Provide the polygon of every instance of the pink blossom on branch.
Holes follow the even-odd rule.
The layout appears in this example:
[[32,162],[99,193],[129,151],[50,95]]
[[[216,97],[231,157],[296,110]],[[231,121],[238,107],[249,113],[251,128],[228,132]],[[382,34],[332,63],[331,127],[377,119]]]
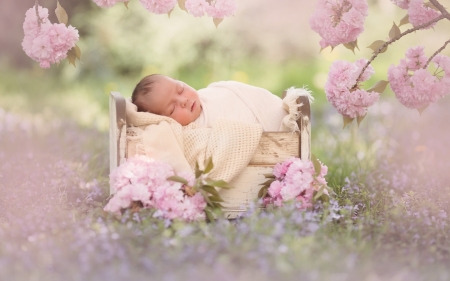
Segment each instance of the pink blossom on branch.
[[[327,81],[325,85],[325,90],[328,101],[337,109],[340,114],[351,118],[355,118],[358,116],[364,116],[367,112],[368,108],[378,101],[379,97],[379,94],[375,92],[368,92],[357,87],[353,89],[353,88],[357,83],[357,79],[367,61],[366,59],[361,59],[353,63],[345,61],[336,61],[331,65]],[[369,65],[364,72],[358,83],[368,80],[375,70]]]
[[195,17],[200,17],[204,16],[206,11],[208,11],[209,7],[210,7],[209,3],[205,0],[186,0],[185,5],[186,10],[192,15]]
[[177,0],[139,0],[140,2],[144,7],[146,9],[150,12],[157,14],[166,14],[170,12],[175,6],[177,4]]
[[441,71],[435,71],[435,76],[423,68],[427,60],[422,47],[414,47],[407,50],[406,55],[406,59],[402,59],[398,66],[391,65],[388,71],[388,77],[391,87],[400,103],[411,109],[421,109],[438,100],[450,92],[450,58],[442,55],[438,55],[432,59],[438,69],[440,68],[445,72],[440,77]]
[[408,9],[409,7],[409,3],[410,5],[411,0],[391,0],[391,2],[392,2],[398,6],[403,9]]
[[[110,178],[110,182],[114,195],[103,210],[113,213],[120,214],[122,210],[131,207],[133,202],[140,202],[143,208],[152,209],[156,210],[153,216],[169,219],[180,219],[186,221],[205,219],[205,215],[204,210],[207,205],[202,195],[199,192],[192,196],[186,195],[183,191],[183,186],[181,183],[167,180],[167,178],[174,175],[174,171],[168,163],[156,161],[145,156],[138,156],[129,159],[124,163],[111,172]],[[195,178],[193,174],[185,172],[177,175],[186,179],[190,185],[194,184]]]
[[38,6],[39,17],[41,22],[39,27],[38,19],[37,18],[35,8],[30,8],[26,13],[25,20],[23,25],[24,33],[24,38],[22,42],[22,48],[29,57],[38,62],[42,68],[49,68],[51,64],[57,63],[66,58],[69,50],[74,47],[79,38],[78,32],[74,27],[61,24],[51,24],[48,18],[48,9]]
[[[436,18],[441,14],[431,8],[424,5],[424,0],[411,0],[409,6],[408,10],[409,22],[415,27],[426,23]],[[433,27],[437,24],[435,23],[434,23],[430,25],[424,28],[424,29],[428,29]]]
[[312,206],[314,192],[319,191],[321,187],[327,185],[325,178],[324,178],[328,170],[327,166],[321,164],[321,169],[320,174],[316,175],[313,163],[310,160],[306,161],[293,157],[275,165],[273,173],[275,180],[270,185],[268,192],[269,197],[263,199],[265,204],[273,203],[276,207],[281,207],[285,201],[293,201],[298,203],[298,209],[305,209]]
[[121,2],[126,2],[129,0],[93,0],[93,2],[97,4],[100,7],[104,8],[108,8],[114,6],[116,3]]
[[311,17],[309,21],[310,27],[322,37],[320,44],[323,49],[329,46],[335,47],[340,44],[343,44],[355,41],[360,34],[364,31],[364,24],[365,18],[368,14],[368,6],[365,0],[319,0],[317,6],[315,13]]
[[225,17],[232,16],[235,12],[237,8],[237,5],[236,0],[212,0],[210,3],[209,7],[206,8],[206,13],[211,17],[220,19]]

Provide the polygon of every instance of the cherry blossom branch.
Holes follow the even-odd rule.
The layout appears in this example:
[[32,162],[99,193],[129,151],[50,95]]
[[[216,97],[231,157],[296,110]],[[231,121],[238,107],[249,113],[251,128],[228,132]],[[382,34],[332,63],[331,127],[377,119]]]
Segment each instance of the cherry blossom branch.
[[371,58],[365,65],[362,69],[357,79],[355,84],[352,88],[352,89],[356,88],[363,74],[366,69],[370,64],[381,52],[383,50],[389,45],[394,42],[398,40],[402,37],[408,34],[428,26],[445,18],[446,18],[445,14],[440,16],[428,22],[423,24],[407,30],[399,35],[399,36],[395,37],[390,40],[386,42],[375,52]]
[[449,20],[450,20],[450,13],[436,0],[429,0],[442,14],[443,15]]
[[39,18],[38,5],[39,5],[38,0],[35,0],[35,8],[37,19],[39,29],[41,26],[41,21],[42,23],[40,16]]
[[428,60],[423,68],[424,69],[426,69],[431,61],[432,61],[433,58],[443,50],[445,49],[446,45],[450,43],[450,40],[449,40],[445,42],[443,46],[436,51]]

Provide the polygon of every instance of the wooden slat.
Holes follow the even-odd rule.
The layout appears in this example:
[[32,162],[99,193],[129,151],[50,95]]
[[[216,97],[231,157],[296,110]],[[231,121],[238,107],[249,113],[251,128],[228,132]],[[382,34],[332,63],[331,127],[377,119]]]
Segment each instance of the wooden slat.
[[[110,137],[109,136],[110,145],[109,149],[110,153],[110,172],[116,168],[124,159],[125,144],[126,132],[126,102],[124,98],[120,93],[116,92],[111,92],[109,102],[109,119],[110,123],[109,127]],[[112,192],[111,188],[109,192]]]
[[283,161],[293,156],[299,157],[299,133],[283,132],[263,132],[259,143],[255,153],[253,157],[250,162],[250,165],[274,165]]
[[256,202],[258,193],[261,187],[260,183],[267,181],[263,174],[272,173],[274,167],[270,165],[259,165],[257,166],[247,166],[238,177],[229,184],[234,187],[228,190],[224,189],[219,190],[220,195],[225,202],[222,202],[224,215],[228,218],[234,218],[247,209],[250,203]]

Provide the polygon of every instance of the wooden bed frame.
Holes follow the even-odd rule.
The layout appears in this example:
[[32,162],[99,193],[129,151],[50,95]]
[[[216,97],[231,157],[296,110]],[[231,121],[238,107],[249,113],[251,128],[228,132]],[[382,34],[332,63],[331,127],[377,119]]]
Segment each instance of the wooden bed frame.
[[[310,104],[307,97],[301,97],[296,101],[303,104],[299,109],[300,113],[300,117],[297,122],[301,133],[281,132],[263,132],[262,136],[256,151],[248,166],[242,172],[239,176],[229,184],[235,188],[227,190],[220,190],[219,193],[224,200],[223,207],[224,216],[230,219],[235,218],[245,211],[251,202],[255,202],[262,183],[266,181],[264,174],[271,173],[274,165],[292,156],[299,157],[304,160],[310,159],[311,153],[310,147],[311,143]],[[110,172],[126,160],[127,133],[126,110],[126,102],[124,97],[118,92],[111,92],[109,104],[110,116]]]

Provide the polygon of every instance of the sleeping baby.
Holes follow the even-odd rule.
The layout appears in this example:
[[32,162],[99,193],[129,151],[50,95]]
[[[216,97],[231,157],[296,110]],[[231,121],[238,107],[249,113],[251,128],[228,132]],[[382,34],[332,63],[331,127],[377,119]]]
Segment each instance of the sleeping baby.
[[176,172],[185,171],[194,171],[195,163],[205,163],[206,159],[213,157],[214,167],[209,176],[214,179],[220,179],[230,182],[247,166],[257,147],[263,131],[299,131],[296,120],[299,118],[297,98],[301,96],[310,96],[309,90],[289,88],[286,97],[282,100],[265,89],[234,81],[225,81],[213,83],[204,88],[197,91],[185,83],[160,74],[154,74],[145,77],[137,84],[127,107],[127,124],[131,126],[126,131],[132,133],[127,142],[128,156],[139,154],[144,154],[157,160],[161,160],[171,164]]
[[137,84],[133,92],[131,100],[140,112],[148,112],[172,118],[183,126],[195,124],[201,127],[210,127],[219,120],[237,121],[249,124],[261,124],[263,131],[279,131],[282,127],[281,123],[287,112],[283,108],[281,99],[264,89],[233,81],[228,81],[213,83],[207,87],[198,91],[181,81],[159,74],[154,74],[145,77]]

